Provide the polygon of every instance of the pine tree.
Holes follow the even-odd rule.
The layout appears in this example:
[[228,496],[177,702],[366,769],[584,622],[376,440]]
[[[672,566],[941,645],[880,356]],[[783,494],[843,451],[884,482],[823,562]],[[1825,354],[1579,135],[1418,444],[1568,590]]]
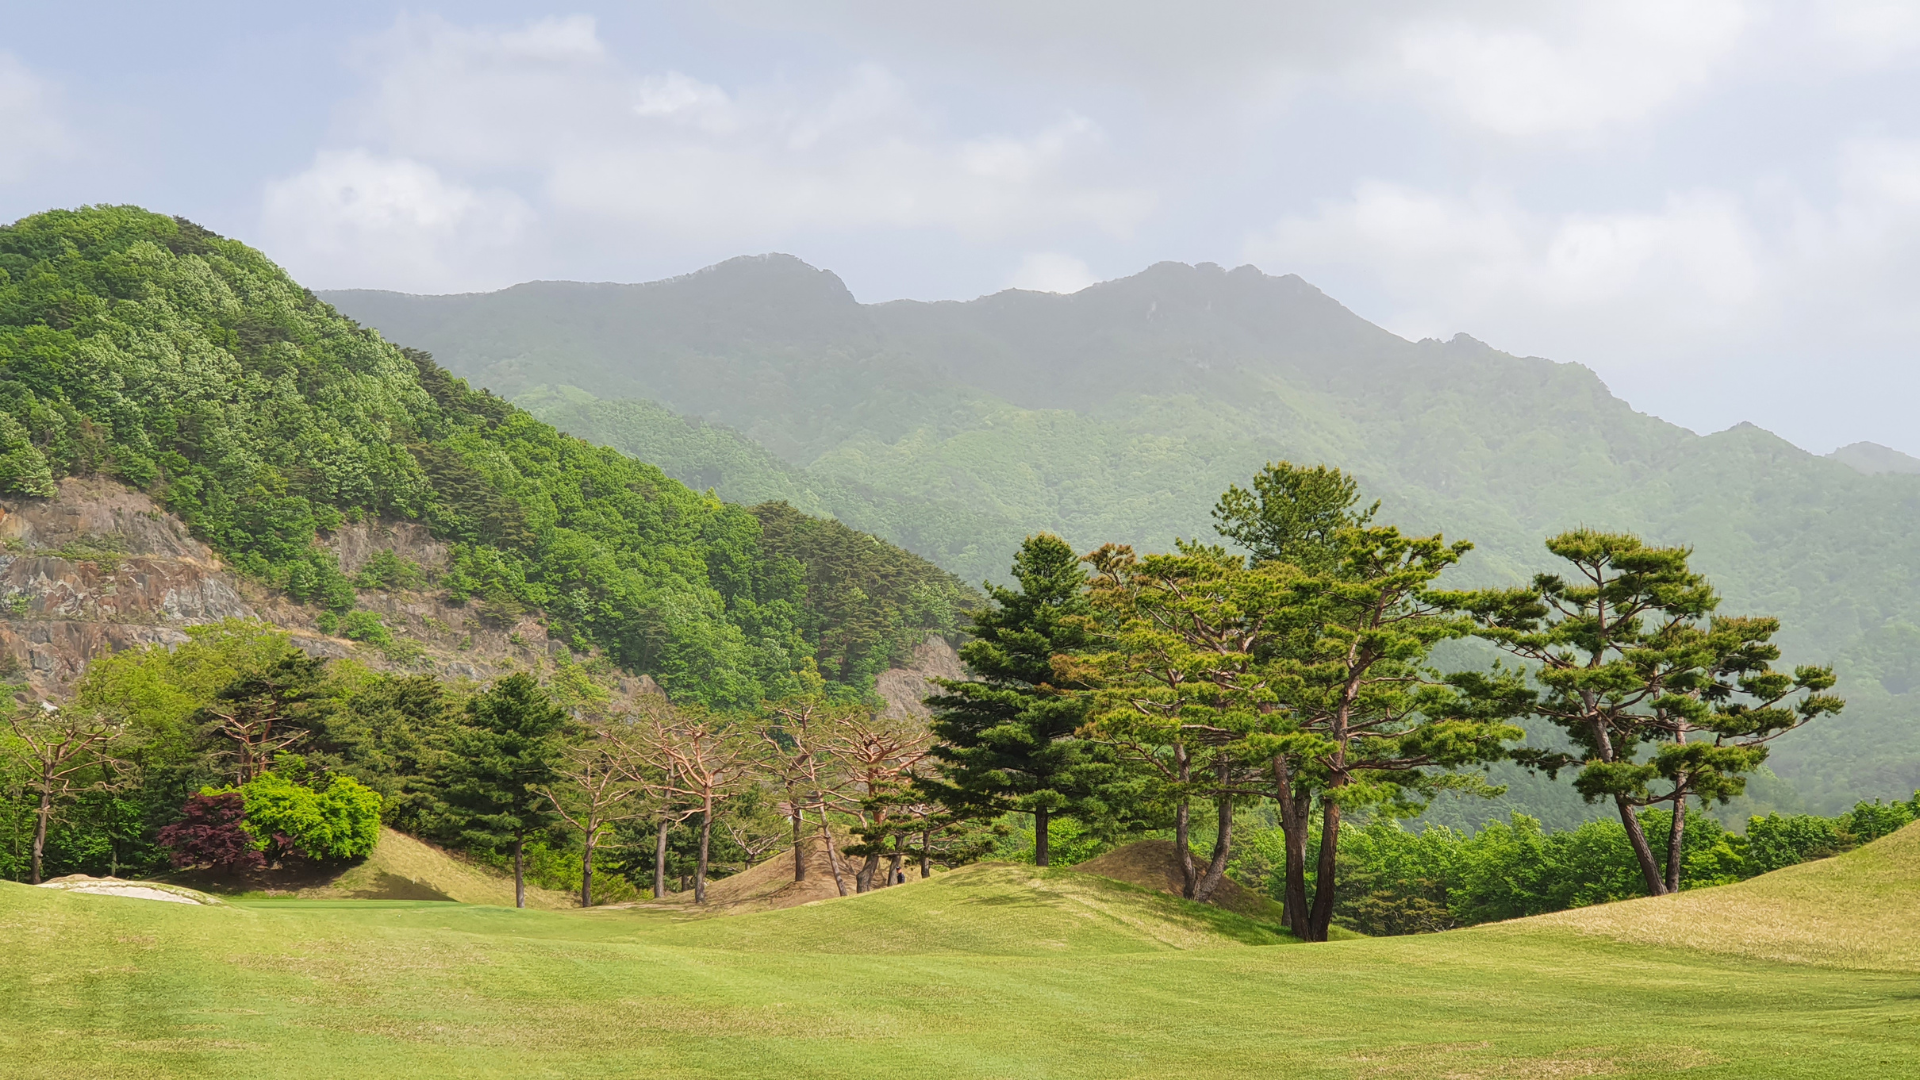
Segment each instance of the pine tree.
[[1087,629],[1075,620],[1088,614],[1085,572],[1072,548],[1056,536],[1041,533],[1025,540],[1012,565],[1019,589],[985,585],[994,606],[973,616],[972,639],[959,653],[978,681],[941,681],[943,693],[927,699],[934,712],[931,729],[939,743],[933,750],[939,776],[918,781],[926,796],[952,810],[983,815],[1022,811],[1035,815],[1035,864],[1049,865],[1048,830],[1050,817],[1094,813],[1100,806],[1086,780],[1087,747],[1073,736],[1086,719],[1087,700],[1057,683],[1053,657],[1084,649]]
[[469,701],[463,722],[450,735],[439,779],[442,798],[458,823],[462,839],[473,845],[495,849],[510,847],[514,866],[516,907],[525,907],[524,846],[527,840],[553,827],[557,816],[548,798],[539,789],[552,787],[561,779],[556,765],[564,748],[563,733],[569,719],[529,674],[521,673],[498,680],[491,689]]

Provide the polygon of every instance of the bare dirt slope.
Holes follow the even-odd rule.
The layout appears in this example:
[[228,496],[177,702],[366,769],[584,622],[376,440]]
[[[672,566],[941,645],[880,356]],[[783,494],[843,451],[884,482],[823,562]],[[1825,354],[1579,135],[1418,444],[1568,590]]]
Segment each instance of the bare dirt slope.
[[[1075,871],[1112,879],[1177,896],[1183,892],[1183,878],[1175,846],[1171,841],[1150,839],[1129,844],[1073,867]],[[1222,881],[1211,902],[1215,906],[1258,920],[1279,923],[1282,907],[1267,897],[1241,886],[1229,878]]]
[[[841,896],[822,840],[816,835],[803,840],[802,847],[807,870],[805,881],[794,882],[794,856],[791,846],[743,872],[708,882],[705,914],[733,914],[795,907],[821,900],[835,899]],[[690,890],[671,894],[637,906],[692,908],[693,895]],[[841,855],[841,876],[848,894],[854,891],[852,866]]]

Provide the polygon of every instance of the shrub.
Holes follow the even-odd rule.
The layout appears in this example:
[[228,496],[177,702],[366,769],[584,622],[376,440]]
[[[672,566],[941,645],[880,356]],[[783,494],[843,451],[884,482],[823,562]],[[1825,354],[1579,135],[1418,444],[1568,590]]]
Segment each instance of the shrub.
[[157,842],[169,851],[172,863],[176,868],[208,867],[229,872],[259,868],[264,865],[264,858],[253,837],[243,826],[246,804],[240,791],[201,792],[189,797],[184,805],[182,820],[158,831]]
[[334,774],[325,788],[318,791],[268,771],[239,789],[245,800],[245,828],[258,848],[277,847],[283,851],[292,850],[315,860],[343,860],[361,857],[371,852],[379,838],[381,796],[348,776]]
[[377,589],[391,591],[397,589],[417,589],[426,585],[426,577],[419,565],[411,560],[399,556],[390,549],[382,549],[371,556],[354,580],[355,587],[366,589]]
[[338,621],[339,633],[350,639],[385,648],[393,645],[393,637],[377,612],[357,610],[348,613]]

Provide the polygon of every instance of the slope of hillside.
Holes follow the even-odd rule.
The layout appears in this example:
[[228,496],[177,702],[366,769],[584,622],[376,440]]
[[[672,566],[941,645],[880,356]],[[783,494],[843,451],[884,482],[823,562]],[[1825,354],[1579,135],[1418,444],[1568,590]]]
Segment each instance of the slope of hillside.
[[[242,577],[343,617],[361,602],[334,539],[371,522],[420,524],[442,558],[430,591],[503,629],[534,613],[569,648],[600,651],[631,672],[651,675],[676,695],[735,705],[782,692],[809,657],[830,677],[860,686],[934,632],[948,631],[973,596],[947,573],[884,544],[849,545],[835,528],[783,526],[786,543],[770,545],[760,515],[689,490],[653,467],[564,435],[493,396],[470,389],[420,352],[404,352],[341,317],[256,252],[185,222],[126,207],[40,213],[0,229],[0,496],[53,498],[63,477],[114,478],[150,496]],[[852,580],[889,583],[850,602]]]
[[703,478],[720,492],[788,490],[845,513],[971,580],[1001,575],[1021,536],[1046,528],[1085,548],[1110,540],[1164,548],[1177,536],[1210,536],[1209,507],[1220,492],[1274,458],[1327,462],[1355,471],[1394,522],[1472,539],[1478,546],[1455,575],[1461,583],[1517,582],[1545,565],[1542,537],[1579,524],[1635,531],[1656,542],[1690,544],[1725,596],[1725,610],[1782,615],[1790,660],[1838,662],[1850,708],[1839,722],[1781,739],[1772,763],[1817,810],[1834,811],[1861,797],[1905,796],[1920,785],[1920,673],[1912,643],[1920,638],[1920,479],[1816,457],[1750,425],[1703,437],[1631,409],[1584,367],[1504,354],[1468,337],[1409,343],[1369,324],[1297,278],[1168,263],[1067,296],[1010,291],[970,302],[859,304],[833,276],[786,257],[766,255],[647,285],[535,283],[494,293],[431,298],[364,292],[328,294],[343,310],[395,338],[431,347],[452,370],[531,405],[559,425],[611,446],[649,449],[670,473]]

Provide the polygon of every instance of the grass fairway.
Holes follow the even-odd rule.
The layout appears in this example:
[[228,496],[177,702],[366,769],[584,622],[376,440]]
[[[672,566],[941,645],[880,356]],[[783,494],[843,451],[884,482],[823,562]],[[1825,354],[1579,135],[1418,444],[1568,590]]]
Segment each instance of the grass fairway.
[[[1739,929],[1699,950],[1621,939],[1647,917],[1596,927],[1554,918],[1426,937],[1293,945],[1252,921],[1070,871],[984,866],[846,901],[713,920],[669,910],[527,911],[437,903],[277,901],[204,908],[0,885],[0,1075],[30,1077],[374,1076],[577,1077],[821,1077],[875,1074],[977,1077],[1912,1077],[1920,1068],[1920,969],[1904,944],[1875,967],[1857,949],[1836,960],[1786,961],[1742,953]],[[1815,898],[1842,903],[1853,879],[1882,881],[1870,900],[1914,915],[1920,876],[1889,886],[1887,866],[1914,866],[1920,834],[1911,829],[1859,853],[1802,869],[1783,898],[1770,878],[1718,891],[1821,936]],[[1848,917],[1877,928],[1883,914],[1835,915],[1830,931],[1850,935]]]

